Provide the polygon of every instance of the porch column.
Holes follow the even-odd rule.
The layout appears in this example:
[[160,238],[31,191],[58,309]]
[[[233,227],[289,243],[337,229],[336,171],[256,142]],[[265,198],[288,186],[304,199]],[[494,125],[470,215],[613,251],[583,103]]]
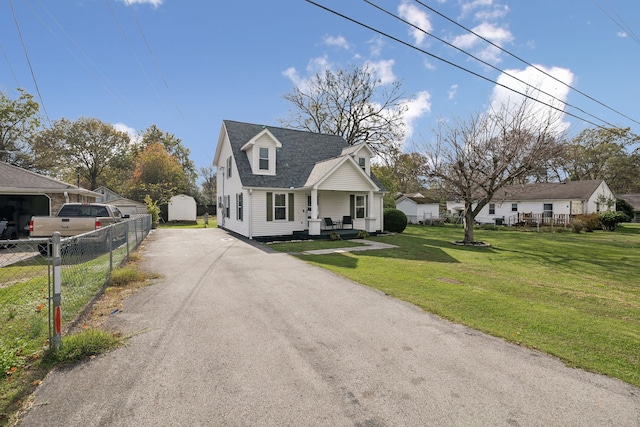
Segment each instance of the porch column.
[[373,210],[373,203],[374,195],[373,191],[369,191],[368,197],[367,210],[368,215],[365,219],[365,230],[370,233],[376,231],[376,227],[377,219]]
[[312,188],[311,193],[311,217],[308,224],[309,230],[308,229],[309,235],[321,235],[321,221],[318,217],[318,204],[317,206],[318,192],[316,188]]

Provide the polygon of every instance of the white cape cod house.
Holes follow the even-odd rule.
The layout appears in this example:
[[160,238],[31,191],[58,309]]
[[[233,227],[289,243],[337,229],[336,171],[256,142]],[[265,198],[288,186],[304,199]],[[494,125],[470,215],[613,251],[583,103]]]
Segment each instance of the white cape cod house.
[[[584,180],[582,181],[569,181],[558,183],[536,183],[505,186],[496,192],[490,203],[484,206],[476,217],[476,222],[483,223],[492,223],[509,225],[530,224],[538,224],[542,225],[557,224],[567,225],[574,215],[596,213],[615,209],[615,196],[603,180]],[[460,214],[464,209],[464,204],[459,201],[449,200],[447,204],[447,211],[453,215]]]
[[338,227],[346,227],[350,218],[354,229],[374,233],[383,230],[383,198],[386,190],[370,171],[371,159],[375,154],[367,144],[349,146],[342,137],[282,128],[224,120],[221,128],[213,164],[217,167],[218,226],[251,239],[286,236],[302,233],[312,236],[321,234],[325,227],[325,219],[331,218]]

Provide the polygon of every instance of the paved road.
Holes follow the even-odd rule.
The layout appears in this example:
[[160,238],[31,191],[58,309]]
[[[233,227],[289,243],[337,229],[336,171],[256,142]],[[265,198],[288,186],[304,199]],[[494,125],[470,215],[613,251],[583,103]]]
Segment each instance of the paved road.
[[47,377],[36,393],[34,406],[24,419],[23,426],[519,426],[640,426],[640,390],[616,380],[567,368],[557,360],[441,320],[414,307],[283,254],[268,253],[215,229],[193,230],[157,230],[151,234],[144,250],[145,266],[165,276],[158,284],[144,289],[128,300],[123,313],[114,316],[112,325],[134,334],[129,345],[72,368],[58,370]]

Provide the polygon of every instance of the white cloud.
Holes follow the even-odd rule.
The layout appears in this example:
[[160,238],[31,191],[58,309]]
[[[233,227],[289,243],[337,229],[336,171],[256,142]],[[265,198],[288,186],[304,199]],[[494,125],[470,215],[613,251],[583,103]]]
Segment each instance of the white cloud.
[[[488,44],[474,34],[464,34],[454,38],[452,44],[460,48],[468,51],[480,45],[484,47],[472,53],[484,61],[494,64],[500,62],[500,58],[501,50],[493,45]],[[512,34],[508,29],[497,26],[487,22],[485,22],[472,29],[473,32],[501,47],[508,43],[512,42],[514,38]]]
[[[574,79],[574,75],[569,69],[557,67],[548,68],[537,64],[535,68],[530,66],[523,70],[507,70],[497,79],[498,83],[519,92],[524,93],[541,102],[527,101],[532,102],[530,112],[532,120],[545,120],[551,115],[554,119],[555,130],[560,131],[566,130],[570,124],[564,121],[564,114],[550,107],[549,105],[564,111],[564,103],[567,99],[570,88],[566,85],[571,85]],[[516,108],[525,101],[525,97],[504,87],[495,86],[490,100],[492,109],[497,110],[506,105]],[[529,84],[530,86],[516,80],[511,75]],[[540,72],[536,68],[544,71],[547,75]],[[556,98],[554,100],[550,95]]]
[[123,2],[128,5],[135,4],[149,4],[155,7],[156,8],[163,4],[163,0],[120,0]]
[[325,44],[329,45],[330,46],[334,46],[345,49],[349,49],[349,45],[346,39],[342,36],[332,37],[334,36],[325,36],[324,39]]
[[[426,12],[412,4],[410,4],[405,0],[398,6],[398,14],[404,19],[424,31],[431,32],[433,28]],[[425,33],[415,28],[410,28],[410,34],[415,38],[415,42],[418,46],[422,45],[426,37]]]
[[617,36],[623,38],[624,38],[628,37],[628,33],[623,31],[621,31],[617,33]]
[[459,85],[455,84],[451,86],[448,92],[448,99],[450,100],[454,99],[457,93],[458,86]]
[[404,117],[404,123],[406,127],[405,143],[412,138],[414,131],[414,125],[416,121],[425,115],[431,113],[431,104],[430,100],[431,96],[429,92],[425,91],[420,91],[414,99],[407,100],[401,104],[407,107]]
[[380,81],[381,84],[384,85],[393,83],[396,79],[392,69],[395,62],[394,60],[381,60],[376,62],[369,61],[365,62],[364,66],[370,70]]
[[140,138],[135,129],[123,123],[114,123],[116,124],[112,124],[112,125],[117,131],[126,133],[129,135],[131,142],[134,142],[140,139]]

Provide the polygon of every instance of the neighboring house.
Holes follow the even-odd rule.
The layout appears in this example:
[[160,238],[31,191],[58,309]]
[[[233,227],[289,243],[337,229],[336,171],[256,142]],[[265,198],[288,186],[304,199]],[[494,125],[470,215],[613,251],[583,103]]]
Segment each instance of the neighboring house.
[[197,205],[195,200],[193,197],[182,194],[171,197],[168,206],[168,221],[196,221],[197,217]]
[[0,161],[0,217],[15,221],[18,230],[25,233],[32,215],[51,215],[56,214],[62,205],[67,202],[94,202],[100,194],[20,168]]
[[364,230],[371,233],[383,230],[383,198],[386,190],[370,171],[371,159],[375,154],[367,144],[349,146],[342,137],[225,120],[222,124],[214,159],[214,164],[218,170],[217,182],[218,203],[217,220],[219,226],[250,238],[284,236],[292,235],[297,232],[305,232],[311,235],[321,235],[325,218],[341,221],[345,215],[352,217],[354,229]]
[[146,204],[125,198],[110,189],[106,187],[100,187],[94,190],[94,191],[102,195],[95,201],[102,203],[110,204],[116,206],[124,214],[134,215],[147,213]]
[[396,209],[397,209],[405,213],[410,224],[427,223],[439,218],[439,202],[429,198],[425,197],[418,193],[417,195],[411,194],[403,195],[396,199]]
[[640,222],[640,194],[620,194],[615,196],[620,199],[622,199],[628,202],[633,208],[634,212],[634,217],[630,219],[633,222]]
[[[595,213],[615,209],[615,197],[607,185],[603,180],[586,180],[584,181],[568,181],[561,183],[540,183],[506,186],[496,192],[491,202],[484,206],[476,218],[476,222],[483,223],[492,223],[512,225],[521,224],[568,224],[573,215]],[[447,201],[447,211],[453,215],[462,214],[465,205],[460,201]]]

